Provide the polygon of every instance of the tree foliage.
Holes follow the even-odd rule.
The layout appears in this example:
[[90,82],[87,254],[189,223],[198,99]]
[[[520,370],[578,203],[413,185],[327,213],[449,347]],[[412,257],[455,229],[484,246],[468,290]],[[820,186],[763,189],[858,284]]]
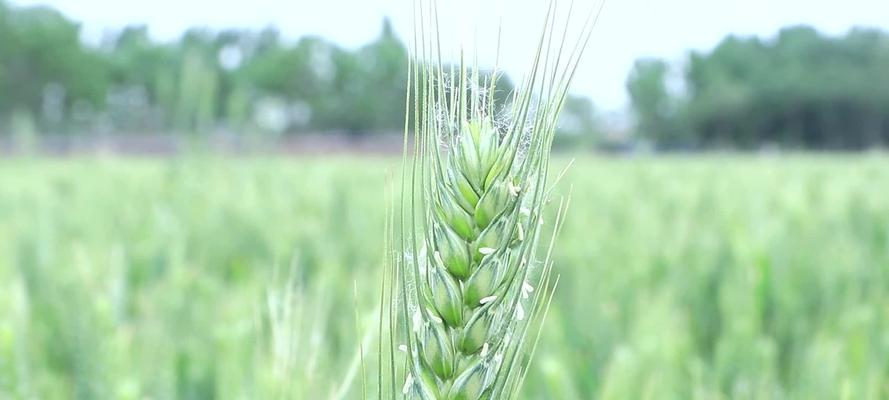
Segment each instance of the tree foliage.
[[776,145],[787,148],[832,149],[859,149],[889,144],[889,80],[885,77],[889,68],[889,35],[878,30],[857,28],[840,37],[826,36],[809,27],[785,28],[773,39],[728,37],[712,51],[692,53],[686,63],[683,80],[685,93],[671,94],[666,89],[667,64],[662,61],[640,61],[627,82],[638,120],[637,131],[663,146],[690,144],[706,147],[758,148],[764,145]]
[[190,29],[175,42],[165,43],[153,41],[146,26],[130,26],[106,38],[97,46],[85,45],[80,39],[80,26],[47,7],[16,8],[0,3],[0,127],[8,127],[15,114],[33,115],[43,132],[69,132],[79,127],[86,130],[109,129],[115,132],[205,131],[219,127],[239,129],[249,126],[288,132],[304,130],[343,130],[356,133],[398,129],[402,126],[408,53],[386,20],[379,38],[358,50],[350,51],[319,37],[305,37],[295,42],[284,41],[273,27],[259,31]]
[[0,113],[6,114],[15,110],[29,111],[35,113],[41,111],[50,119],[57,119],[61,110],[70,108],[78,101],[93,105],[100,104],[108,83],[105,65],[98,53],[79,44],[79,27],[54,10],[42,7],[20,9],[11,9],[0,4]]
[[[0,2],[0,133],[12,131],[16,121],[32,120],[41,133],[90,133],[95,132],[132,133],[229,131],[239,133],[248,131],[294,133],[305,131],[339,131],[351,134],[398,131],[403,128],[408,58],[406,47],[385,19],[379,37],[357,49],[346,49],[315,35],[287,41],[272,27],[257,31],[230,29],[218,31],[196,28],[186,31],[176,42],[154,41],[147,26],[132,25],[103,38],[99,45],[82,43],[79,25],[49,7],[9,7]],[[501,75],[497,98],[508,99],[513,86],[509,78]],[[581,114],[574,119],[590,118]]]

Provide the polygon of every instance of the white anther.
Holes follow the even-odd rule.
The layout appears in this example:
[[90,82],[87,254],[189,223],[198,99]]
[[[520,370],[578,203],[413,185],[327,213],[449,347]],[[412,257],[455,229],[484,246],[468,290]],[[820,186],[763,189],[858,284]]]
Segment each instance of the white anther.
[[437,316],[436,313],[431,310],[430,311],[427,307],[427,312],[428,312],[431,319],[435,322],[439,323],[443,323],[442,319]]
[[482,305],[489,303],[497,299],[497,296],[489,296],[481,299],[479,302]]
[[526,279],[523,283],[523,290],[527,291],[528,292],[532,292],[535,290],[534,287],[529,284],[527,280]]
[[413,384],[413,379],[412,374],[408,373],[402,392],[404,394],[408,394],[408,393],[410,389]]
[[518,225],[518,240],[520,241],[524,241],[525,236],[523,227],[521,226],[523,225]]
[[415,332],[419,332],[419,330],[423,322],[421,314],[419,310],[418,310],[414,313],[413,318],[413,324],[414,330]]
[[534,287],[530,285],[527,281],[524,281],[521,290],[522,296],[525,300],[526,299],[528,298],[530,293],[534,292]]
[[530,216],[531,212],[532,211],[528,208],[523,206],[523,207],[520,208],[520,213],[525,216]]
[[521,190],[521,187],[515,185],[514,186],[512,182],[508,182],[508,186],[509,193],[513,196],[518,196]]
[[488,247],[483,247],[478,250],[482,255],[489,255],[495,252],[497,250],[496,249]]
[[407,353],[407,349],[408,350],[406,345],[403,344],[398,346],[398,350],[402,352]]
[[521,303],[519,301],[516,311],[516,316],[517,320],[522,321],[525,319],[525,311]]
[[483,345],[480,355],[480,357],[485,357],[487,354],[489,350],[489,346],[487,342],[486,341]]

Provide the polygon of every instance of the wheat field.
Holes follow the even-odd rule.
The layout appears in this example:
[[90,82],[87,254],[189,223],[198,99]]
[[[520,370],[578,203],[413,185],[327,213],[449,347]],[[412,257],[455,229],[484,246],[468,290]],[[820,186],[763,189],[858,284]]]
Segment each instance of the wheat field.
[[[398,170],[398,160],[380,157],[238,158],[194,155],[170,159],[126,159],[95,157],[60,159],[24,158],[0,161],[0,399],[130,399],[361,398],[363,369],[373,373],[375,316],[383,258],[386,187]],[[528,399],[876,399],[889,398],[889,160],[883,156],[794,156],[783,158],[714,155],[705,157],[578,158],[555,192],[571,196],[571,205],[554,257],[559,284],[523,394]],[[367,368],[358,361],[359,342],[366,351]]]

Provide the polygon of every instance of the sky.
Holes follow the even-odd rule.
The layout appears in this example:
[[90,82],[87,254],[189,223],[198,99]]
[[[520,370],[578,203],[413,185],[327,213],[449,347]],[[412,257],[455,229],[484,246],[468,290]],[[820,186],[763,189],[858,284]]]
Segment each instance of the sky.
[[[628,102],[624,82],[635,60],[642,57],[660,57],[680,64],[689,50],[710,50],[728,34],[773,37],[782,27],[803,24],[811,25],[828,34],[842,34],[855,26],[877,27],[889,30],[889,0],[606,0],[573,88],[574,93],[591,97],[600,110],[614,112],[625,109]],[[274,25],[287,37],[295,39],[308,34],[325,37],[345,47],[356,48],[374,39],[380,32],[382,20],[389,16],[399,36],[407,37],[412,30],[412,0],[151,0],[9,0],[16,5],[48,5],[60,10],[70,18],[82,23],[85,39],[101,37],[102,33],[131,24],[146,24],[154,37],[164,40],[176,39],[186,28],[197,26],[216,28],[259,28]],[[460,47],[474,49],[482,62],[493,57],[496,47],[497,26],[502,26],[501,64],[511,76],[518,77],[527,69],[531,50],[542,23],[545,0],[439,0],[442,37],[454,40],[445,44],[455,55]],[[576,0],[571,20],[580,23],[587,12],[597,8],[599,0]]]

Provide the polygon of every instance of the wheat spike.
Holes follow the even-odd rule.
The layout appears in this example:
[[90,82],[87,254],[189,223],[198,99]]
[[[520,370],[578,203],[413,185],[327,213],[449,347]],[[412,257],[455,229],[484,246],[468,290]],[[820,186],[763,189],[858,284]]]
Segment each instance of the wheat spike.
[[[595,19],[586,20],[574,49],[565,49],[566,34],[556,34],[556,1],[550,1],[529,76],[507,104],[495,104],[497,70],[485,79],[477,65],[469,66],[461,59],[459,66],[445,68],[441,62],[435,5],[421,0],[415,9],[418,26],[415,30],[406,131],[414,130],[411,155],[406,155],[401,201],[397,237],[389,240],[398,245],[393,254],[393,288],[389,294],[391,326],[403,325],[404,381],[400,395],[405,398],[466,400],[512,398],[518,391],[533,350],[527,332],[538,329],[554,288],[549,250],[543,257],[538,251],[548,193],[546,189],[550,150],[558,116]],[[555,223],[556,232],[561,223],[562,206]],[[389,360],[397,359],[391,345]]]

